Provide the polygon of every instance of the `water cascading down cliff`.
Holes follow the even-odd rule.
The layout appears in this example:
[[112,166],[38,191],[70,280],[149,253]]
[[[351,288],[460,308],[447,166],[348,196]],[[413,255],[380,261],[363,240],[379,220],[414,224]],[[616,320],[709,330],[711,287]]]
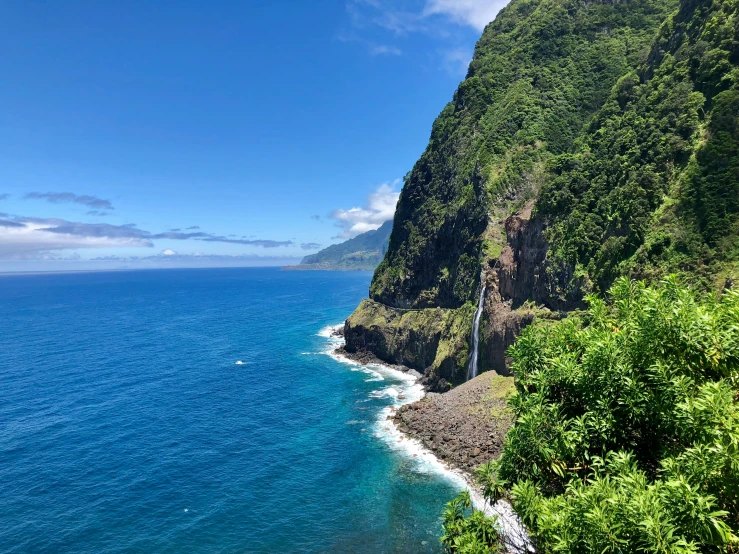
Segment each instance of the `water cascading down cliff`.
[[[474,362],[480,371],[509,372],[505,350],[534,318],[557,318],[583,305],[588,292],[603,293],[619,274],[653,280],[673,271],[702,286],[719,288],[739,275],[739,166],[739,92],[736,81],[737,42],[730,36],[697,36],[690,22],[692,12],[713,8],[707,0],[682,0],[676,20],[666,18],[678,8],[677,0],[582,1],[572,0],[512,0],[482,33],[465,79],[433,125],[428,146],[404,181],[385,258],[375,272],[368,297],[347,320],[345,328],[346,347],[350,352],[367,351],[388,362],[407,365],[424,373],[424,384],[440,392],[466,380]],[[477,294],[485,290],[481,308]]]
[[479,342],[479,326],[483,310],[486,287],[483,285],[481,289],[478,305],[474,316],[472,329],[471,342],[472,347],[468,364],[468,369],[467,380],[475,378],[478,374]]

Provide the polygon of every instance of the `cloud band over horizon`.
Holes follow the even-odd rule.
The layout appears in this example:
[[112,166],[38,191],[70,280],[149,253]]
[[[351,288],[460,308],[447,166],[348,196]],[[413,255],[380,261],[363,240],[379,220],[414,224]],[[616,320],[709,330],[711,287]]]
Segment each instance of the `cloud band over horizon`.
[[10,219],[0,219],[0,259],[20,259],[51,251],[78,249],[135,247],[152,248],[155,240],[189,240],[247,245],[265,248],[277,248],[295,245],[291,240],[283,241],[260,239],[251,240],[233,239],[200,231],[192,232],[170,232],[154,233],[138,228],[135,224],[117,225],[102,223],[82,223],[53,218],[18,217]]

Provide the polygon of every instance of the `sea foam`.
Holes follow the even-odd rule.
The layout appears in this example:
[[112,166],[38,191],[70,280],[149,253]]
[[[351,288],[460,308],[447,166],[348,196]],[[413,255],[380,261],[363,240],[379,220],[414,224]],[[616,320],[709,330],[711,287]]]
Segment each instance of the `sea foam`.
[[534,548],[522,522],[509,503],[501,500],[491,505],[484,497],[478,487],[473,484],[469,475],[456,468],[452,468],[438,458],[418,440],[403,433],[393,421],[393,417],[401,406],[421,400],[425,395],[425,390],[415,375],[378,363],[362,364],[341,354],[337,350],[344,342],[344,338],[335,336],[335,331],[344,325],[340,324],[325,327],[316,334],[327,339],[327,347],[322,353],[347,366],[353,371],[359,371],[373,375],[368,381],[383,381],[387,378],[396,382],[386,387],[373,391],[368,395],[372,398],[392,398],[392,404],[382,409],[373,425],[373,436],[381,440],[400,455],[413,460],[414,470],[420,473],[437,475],[450,482],[460,490],[469,491],[474,508],[483,511],[489,516],[498,518],[498,527],[502,538],[509,552],[520,553],[534,552]]

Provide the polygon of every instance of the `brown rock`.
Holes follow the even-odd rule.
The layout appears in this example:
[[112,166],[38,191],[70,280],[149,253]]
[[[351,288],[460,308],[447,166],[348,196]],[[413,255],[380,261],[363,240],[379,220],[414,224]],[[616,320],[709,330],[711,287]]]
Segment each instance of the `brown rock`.
[[508,406],[508,399],[515,391],[512,377],[502,377],[490,371],[443,394],[431,394],[419,402],[400,408],[395,418],[397,424],[403,423],[409,435],[420,440],[439,457],[454,466],[471,473],[476,467],[490,459],[497,458],[502,448],[503,439],[512,421],[512,413]]

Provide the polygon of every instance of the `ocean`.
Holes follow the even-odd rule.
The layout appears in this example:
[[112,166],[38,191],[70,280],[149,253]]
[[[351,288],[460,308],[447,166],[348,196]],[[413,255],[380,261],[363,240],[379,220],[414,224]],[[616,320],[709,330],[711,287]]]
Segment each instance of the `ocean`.
[[373,552],[439,552],[440,514],[463,485],[432,457],[401,437],[385,419],[391,407],[421,397],[421,388],[402,374],[380,366],[361,367],[330,355],[338,340],[330,338],[330,327],[341,323],[368,293],[370,272],[283,272],[273,268],[243,268],[4,276],[0,280],[0,552],[109,553],[134,552]]

